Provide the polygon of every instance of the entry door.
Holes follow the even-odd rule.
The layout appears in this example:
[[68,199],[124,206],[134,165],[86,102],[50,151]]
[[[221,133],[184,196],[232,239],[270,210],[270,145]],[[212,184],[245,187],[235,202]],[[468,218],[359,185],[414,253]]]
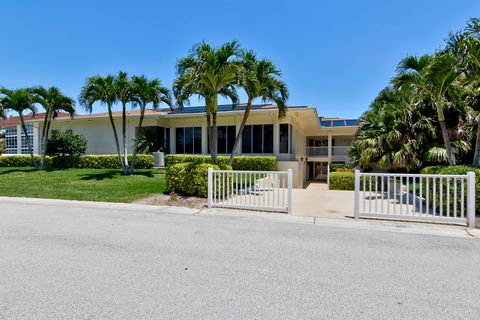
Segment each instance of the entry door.
[[327,173],[328,167],[326,162],[315,162],[314,164],[315,180],[326,180],[327,178]]

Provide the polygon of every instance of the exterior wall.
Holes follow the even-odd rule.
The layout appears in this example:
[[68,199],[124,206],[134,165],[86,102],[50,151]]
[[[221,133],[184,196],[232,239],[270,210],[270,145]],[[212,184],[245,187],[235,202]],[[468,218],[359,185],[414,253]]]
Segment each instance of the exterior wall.
[[292,181],[293,188],[297,188],[299,189],[304,188],[305,182],[306,182],[306,178],[305,173],[306,173],[305,162],[303,161],[278,161],[277,164],[277,170],[281,171],[285,171],[289,169],[292,169],[293,177],[293,183]]

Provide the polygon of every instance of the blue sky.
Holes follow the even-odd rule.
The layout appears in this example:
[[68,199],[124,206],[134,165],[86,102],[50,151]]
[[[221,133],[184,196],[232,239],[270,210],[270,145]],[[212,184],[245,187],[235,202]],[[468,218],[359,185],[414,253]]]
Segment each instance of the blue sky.
[[[480,1],[435,1],[431,0],[415,1],[410,0],[394,1],[264,1],[260,0],[226,1],[151,1],[143,0],[129,1],[89,0],[79,1],[18,1],[2,1],[0,25],[0,86],[13,88],[39,85],[60,87],[66,94],[76,98],[86,77],[97,74],[103,75],[124,70],[131,74],[142,74],[160,79],[170,88],[174,80],[176,59],[186,55],[193,44],[203,40],[217,45],[236,38],[243,47],[256,51],[259,56],[269,58],[280,67],[290,90],[289,104],[316,106],[320,116],[358,117],[367,109],[371,101],[393,75],[397,62],[407,54],[421,54],[431,52],[440,47],[448,34],[461,28],[469,17],[480,16]],[[194,98],[192,105],[203,104]],[[94,112],[102,111],[102,107],[96,106]]]

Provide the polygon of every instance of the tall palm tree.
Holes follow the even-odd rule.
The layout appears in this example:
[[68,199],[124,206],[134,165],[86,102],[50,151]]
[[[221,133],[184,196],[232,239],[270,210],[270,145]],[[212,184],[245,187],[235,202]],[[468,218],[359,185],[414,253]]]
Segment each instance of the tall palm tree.
[[131,174],[135,170],[136,156],[138,151],[139,137],[141,131],[145,113],[147,107],[150,103],[153,110],[157,110],[160,104],[161,103],[165,103],[172,109],[172,102],[170,90],[162,85],[161,81],[158,79],[148,80],[145,76],[133,76],[132,79],[133,89],[134,87],[133,96],[134,106],[138,105],[140,109],[140,116],[135,138],[134,150],[131,168]]
[[117,97],[120,102],[122,106],[122,136],[123,154],[124,166],[127,171],[127,175],[130,171],[128,161],[128,152],[126,130],[126,108],[127,103],[133,102],[134,96],[134,87],[128,76],[126,72],[121,71],[117,76],[114,81],[115,89],[117,93]]
[[40,152],[41,156],[40,161],[39,170],[43,170],[45,165],[45,159],[47,144],[49,137],[49,132],[52,120],[57,117],[58,113],[62,111],[69,113],[72,118],[75,113],[75,102],[73,99],[62,94],[61,90],[55,87],[45,88],[40,86],[32,89],[32,91],[38,98],[38,102],[45,110],[44,120],[40,140]]
[[17,112],[19,115],[21,125],[26,141],[34,168],[37,169],[37,164],[33,152],[33,147],[29,138],[28,131],[24,119],[24,112],[29,111],[34,117],[37,112],[35,105],[38,101],[37,97],[33,94],[32,89],[18,89],[12,90],[4,88],[0,88],[0,105],[3,105],[4,110],[8,109]]
[[453,154],[444,114],[444,107],[447,102],[447,97],[452,97],[458,95],[456,83],[461,73],[458,66],[458,59],[455,55],[447,53],[443,53],[432,56],[426,55],[420,57],[410,56],[403,59],[399,64],[397,68],[397,73],[393,80],[394,85],[400,89],[405,86],[410,86],[416,89],[419,93],[423,94],[434,104],[440,126],[449,164],[456,165],[455,155]]
[[252,107],[253,101],[258,98],[261,98],[262,102],[272,101],[277,105],[279,112],[279,117],[284,117],[287,111],[286,104],[288,97],[288,90],[286,84],[279,79],[281,72],[270,60],[264,59],[258,59],[253,51],[247,51],[242,54],[241,64],[242,68],[239,71],[238,78],[240,87],[244,89],[247,94],[248,98],[247,104],[244,113],[243,119],[236,137],[229,160],[229,165],[232,165],[236,148],[237,148]]
[[105,77],[99,76],[94,76],[87,78],[79,96],[79,102],[88,112],[92,112],[92,107],[95,102],[99,102],[102,104],[107,105],[110,123],[113,130],[114,138],[118,156],[122,169],[123,174],[127,175],[129,173],[128,169],[125,165],[125,161],[123,159],[121,151],[117,132],[112,113],[112,107],[114,103],[118,101],[117,87],[115,84],[115,76],[109,75]]
[[238,103],[238,96],[235,88],[239,66],[237,59],[240,52],[239,42],[233,41],[224,44],[217,49],[204,42],[195,45],[188,56],[178,60],[176,67],[178,76],[174,82],[173,89],[174,94],[177,100],[177,104],[180,109],[189,103],[189,99],[195,95],[203,97],[206,105],[206,114],[208,126],[209,144],[213,164],[217,162],[217,127],[218,95],[230,98],[233,104]]

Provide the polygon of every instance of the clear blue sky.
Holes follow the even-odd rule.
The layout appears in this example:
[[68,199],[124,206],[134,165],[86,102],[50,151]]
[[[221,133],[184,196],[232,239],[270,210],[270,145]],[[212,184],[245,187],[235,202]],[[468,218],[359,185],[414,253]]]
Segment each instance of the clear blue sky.
[[[13,88],[39,85],[60,87],[66,94],[76,98],[86,77],[96,74],[116,73],[120,70],[159,78],[170,88],[176,73],[174,69],[176,59],[186,55],[193,44],[203,40],[217,45],[236,38],[244,48],[253,49],[260,56],[269,58],[279,65],[290,90],[289,104],[316,106],[321,116],[359,117],[392,76],[397,62],[407,54],[421,54],[433,51],[441,46],[448,33],[460,29],[469,17],[480,16],[480,1],[465,0],[447,1],[422,0],[382,1],[264,1],[260,0],[224,1],[149,1],[143,0],[127,1],[88,0],[79,1],[18,1],[2,1],[0,25],[0,85]],[[194,98],[192,105],[202,104]],[[94,111],[102,111],[97,106]]]

